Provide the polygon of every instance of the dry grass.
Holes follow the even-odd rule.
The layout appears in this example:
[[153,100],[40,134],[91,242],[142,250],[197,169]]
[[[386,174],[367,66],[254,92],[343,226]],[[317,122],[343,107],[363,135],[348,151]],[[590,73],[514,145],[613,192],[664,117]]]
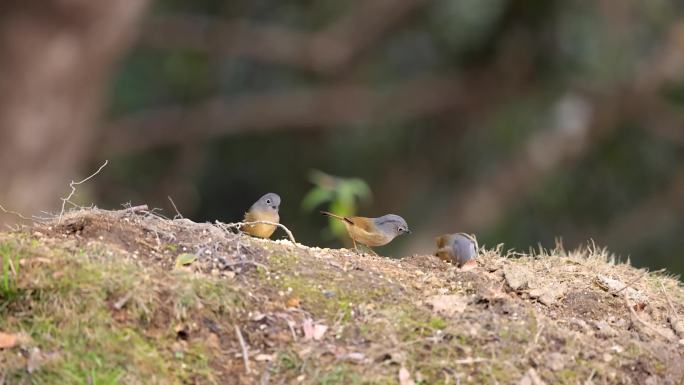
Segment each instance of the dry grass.
[[[465,273],[431,256],[414,256],[400,260],[358,255],[350,251],[312,248],[283,241],[267,241],[236,235],[218,226],[125,211],[84,210],[66,213],[60,220],[0,235],[0,257],[6,272],[0,286],[0,332],[25,333],[28,337],[15,348],[0,350],[0,378],[11,384],[157,384],[245,384],[249,383],[360,384],[397,384],[400,368],[406,368],[415,384],[516,383],[532,371],[549,384],[684,383],[684,347],[668,320],[684,319],[684,291],[679,281],[661,273],[649,273],[619,262],[604,250],[592,247],[569,252],[559,249],[526,255],[503,253],[501,249],[481,251],[478,268]],[[187,267],[176,268],[178,256],[191,254]],[[612,281],[624,284],[618,290],[605,285]]]

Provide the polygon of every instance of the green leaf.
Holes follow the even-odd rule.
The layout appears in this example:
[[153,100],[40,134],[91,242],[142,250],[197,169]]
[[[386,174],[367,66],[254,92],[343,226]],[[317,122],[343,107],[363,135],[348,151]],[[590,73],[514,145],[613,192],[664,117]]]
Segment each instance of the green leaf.
[[333,198],[333,191],[317,186],[316,186],[307,193],[302,200],[301,205],[302,209],[309,212],[313,211],[316,207],[325,202],[331,201]]
[[351,187],[352,191],[354,191],[355,195],[362,200],[367,201],[371,200],[372,196],[371,190],[367,183],[361,179],[357,178],[353,178],[348,181]]
[[188,253],[184,253],[179,255],[176,258],[175,267],[179,267],[191,264],[192,263],[198,258],[195,254]]

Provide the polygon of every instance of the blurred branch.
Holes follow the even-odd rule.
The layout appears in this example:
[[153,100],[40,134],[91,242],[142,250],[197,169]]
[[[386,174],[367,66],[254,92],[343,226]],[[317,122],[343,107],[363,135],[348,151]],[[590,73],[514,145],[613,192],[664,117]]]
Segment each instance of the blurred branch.
[[[639,71],[609,92],[593,95],[585,100],[592,111],[586,126],[574,136],[567,136],[571,131],[556,128],[540,130],[529,138],[528,143],[518,154],[502,164],[496,172],[455,197],[436,215],[418,238],[424,243],[436,234],[457,231],[477,232],[493,226],[506,212],[506,208],[521,200],[537,187],[540,180],[563,164],[577,161],[595,145],[614,134],[625,116],[645,117],[653,101],[660,98],[659,91],[665,82],[680,75],[684,69],[684,22],[671,29],[665,44],[653,55],[645,59]],[[415,243],[412,247],[417,250],[428,245]],[[673,194],[680,193],[678,185],[674,183]],[[633,216],[640,218],[641,214],[637,211]],[[637,218],[632,222],[638,224]]]
[[153,18],[144,28],[140,42],[145,45],[173,49],[188,49],[207,53],[239,56],[291,66],[324,74],[336,73],[347,67],[366,50],[376,44],[389,31],[398,25],[414,11],[427,2],[426,0],[375,0],[357,2],[352,11],[321,31],[313,33],[300,32],[284,27],[254,23],[246,20],[226,22],[217,19],[182,16]]
[[376,89],[361,85],[343,84],[298,90],[240,96],[233,98],[217,98],[192,106],[176,106],[148,111],[115,122],[104,130],[106,138],[100,142],[104,144],[104,153],[114,155],[147,149],[158,146],[184,143],[189,136],[206,139],[211,137],[248,131],[292,128],[323,129],[360,124],[371,124],[381,119],[401,121],[432,114],[449,109],[460,103],[465,103],[466,96],[474,96],[476,91],[467,95],[456,76],[443,75],[423,77],[381,89]]
[[638,244],[669,227],[673,226],[680,217],[684,207],[684,167],[672,177],[669,184],[646,199],[631,210],[613,220],[611,224],[607,226],[608,232],[599,238],[608,245],[612,245],[621,249],[628,249],[632,246]]

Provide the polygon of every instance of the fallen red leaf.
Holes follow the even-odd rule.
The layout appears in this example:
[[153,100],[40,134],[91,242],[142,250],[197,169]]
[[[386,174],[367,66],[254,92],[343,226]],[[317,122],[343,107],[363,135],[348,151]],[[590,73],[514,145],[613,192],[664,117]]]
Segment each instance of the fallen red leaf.
[[17,335],[8,333],[0,332],[0,349],[11,348],[17,345],[18,339]]

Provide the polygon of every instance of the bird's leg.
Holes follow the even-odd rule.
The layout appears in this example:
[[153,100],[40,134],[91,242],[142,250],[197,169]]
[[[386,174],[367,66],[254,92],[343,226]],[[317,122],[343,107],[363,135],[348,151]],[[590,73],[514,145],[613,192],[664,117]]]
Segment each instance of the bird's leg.
[[357,253],[359,252],[356,242],[354,238],[351,238],[353,243],[354,249]]
[[380,256],[369,246],[364,244],[360,244],[364,247],[361,248],[363,256],[364,255],[365,255],[368,253],[365,251],[369,251],[372,255],[376,256]]

